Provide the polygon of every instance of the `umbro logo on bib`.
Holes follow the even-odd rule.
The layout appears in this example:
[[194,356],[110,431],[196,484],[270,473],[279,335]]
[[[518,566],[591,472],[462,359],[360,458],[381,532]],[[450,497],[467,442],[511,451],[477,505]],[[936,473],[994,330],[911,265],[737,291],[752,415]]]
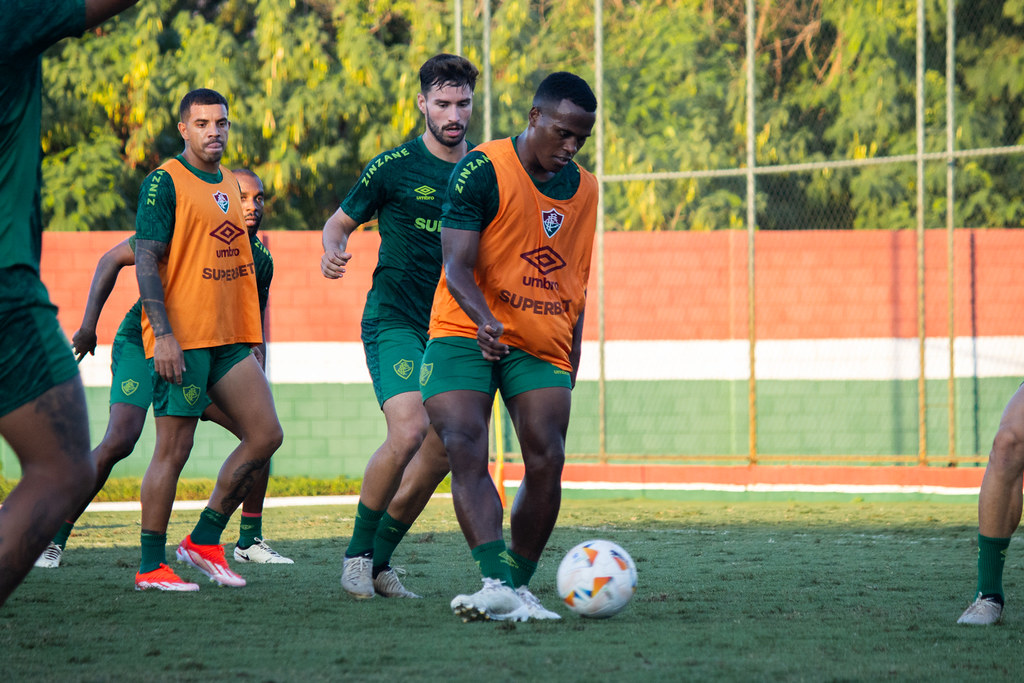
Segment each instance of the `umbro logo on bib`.
[[229,196],[222,192],[218,191],[213,194],[214,200],[223,212],[227,213],[229,206]]
[[542,212],[542,223],[545,234],[550,238],[555,235],[562,225],[565,216],[554,209]]

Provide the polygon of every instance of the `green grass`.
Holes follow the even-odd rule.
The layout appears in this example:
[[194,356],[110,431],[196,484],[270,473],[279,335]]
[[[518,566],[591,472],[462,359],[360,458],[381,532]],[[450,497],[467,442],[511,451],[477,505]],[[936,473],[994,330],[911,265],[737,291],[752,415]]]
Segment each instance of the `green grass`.
[[[976,507],[963,503],[763,502],[568,500],[532,587],[544,603],[565,616],[560,622],[462,624],[447,607],[454,593],[475,591],[480,581],[447,499],[434,500],[397,553],[395,561],[409,570],[405,583],[425,599],[353,601],[339,589],[340,557],[352,525],[354,506],[269,508],[264,527],[275,547],[296,560],[295,566],[242,566],[249,585],[242,590],[221,589],[203,581],[199,594],[136,593],[131,587],[138,560],[138,513],[86,513],[73,535],[61,569],[34,571],[0,611],[0,652],[5,680],[116,681],[142,680],[363,681],[440,680],[446,681],[913,680],[1017,680],[1024,665],[1021,556],[1013,544],[1006,570],[1009,610],[1002,626],[985,628],[959,627],[954,623],[974,589]],[[610,538],[625,547],[637,562],[640,588],[628,609],[613,619],[589,621],[575,616],[557,601],[553,586],[558,561],[573,544],[594,537]],[[171,540],[188,533],[198,513],[181,511],[172,517]],[[197,573],[182,566],[185,578],[197,579]],[[224,539],[234,540],[234,521]]]

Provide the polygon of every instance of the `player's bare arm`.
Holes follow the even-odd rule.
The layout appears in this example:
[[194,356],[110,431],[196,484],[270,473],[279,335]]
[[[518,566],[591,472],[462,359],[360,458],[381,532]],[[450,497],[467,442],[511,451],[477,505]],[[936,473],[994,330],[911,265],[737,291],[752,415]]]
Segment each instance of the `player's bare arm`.
[[76,359],[80,363],[86,354],[94,354],[97,342],[96,329],[101,312],[116,282],[119,272],[123,267],[135,265],[135,255],[129,244],[129,240],[125,239],[106,252],[99,260],[91,283],[86,306],[80,327],[71,338]]
[[139,0],[85,0],[85,14],[87,27],[92,28],[102,23],[117,14],[135,5]]
[[574,327],[573,332],[572,342],[569,355],[569,361],[572,367],[571,376],[571,384],[574,389],[580,364],[584,321],[584,311],[582,309]]
[[463,310],[478,327],[477,340],[484,358],[492,361],[499,360],[510,352],[508,346],[498,340],[503,331],[503,324],[497,320],[489,308],[482,292],[476,282],[474,272],[479,247],[480,235],[477,231],[453,229],[442,227],[441,232],[444,271],[449,291]]
[[323,229],[322,240],[324,251],[321,261],[322,274],[329,279],[338,279],[344,276],[347,264],[352,255],[347,250],[347,244],[349,237],[359,225],[340,208],[326,221]]
[[184,356],[180,346],[173,334],[166,310],[163,282],[160,277],[158,266],[159,261],[167,247],[167,243],[151,240],[136,240],[136,274],[143,306],[152,327],[155,339],[154,368],[166,381],[180,385],[184,366]]

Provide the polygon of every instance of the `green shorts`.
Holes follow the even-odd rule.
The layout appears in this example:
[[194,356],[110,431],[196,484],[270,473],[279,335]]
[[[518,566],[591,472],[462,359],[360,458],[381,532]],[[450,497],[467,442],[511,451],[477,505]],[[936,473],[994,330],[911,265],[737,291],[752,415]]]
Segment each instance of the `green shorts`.
[[0,268],[0,416],[5,415],[37,398],[52,388],[78,376],[78,368],[70,343],[57,322],[57,309],[50,301],[46,288],[32,269],[25,267]]
[[125,403],[133,405],[148,411],[153,399],[153,381],[149,363],[146,358],[144,349],[139,338],[137,342],[121,334],[115,336],[111,352],[111,366],[112,380],[110,396],[110,404]]
[[569,372],[516,348],[510,348],[510,353],[499,361],[488,361],[484,359],[476,339],[457,337],[430,338],[425,350],[419,381],[421,393],[424,400],[441,393],[456,390],[471,390],[483,392],[493,396],[495,390],[500,390],[505,400],[527,391],[555,387],[572,388],[571,377]]
[[210,348],[193,349],[184,351],[184,357],[186,370],[183,374],[181,386],[166,381],[155,372],[153,358],[147,360],[153,381],[153,407],[155,416],[199,417],[211,402],[207,392],[237,364],[251,354],[251,348],[245,344],[232,344]]
[[418,377],[427,337],[425,330],[418,330],[411,326],[389,325],[382,328],[378,320],[363,320],[361,326],[363,343],[367,365],[378,403],[381,407],[389,398],[402,393],[419,391]]

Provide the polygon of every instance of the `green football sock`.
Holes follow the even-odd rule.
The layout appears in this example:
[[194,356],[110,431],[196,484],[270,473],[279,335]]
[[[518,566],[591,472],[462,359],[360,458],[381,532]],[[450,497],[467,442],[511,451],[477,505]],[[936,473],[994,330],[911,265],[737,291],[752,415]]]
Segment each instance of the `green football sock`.
[[977,593],[983,595],[998,594],[1001,598],[1004,594],[1002,583],[1003,568],[1005,563],[1007,550],[1011,538],[993,538],[982,536],[979,532],[978,541],[978,576]]
[[409,530],[411,526],[395,519],[385,512],[381,518],[375,533],[373,551],[373,566],[375,574],[388,565],[396,548]]
[[262,538],[262,515],[242,512],[240,521],[238,547],[244,549],[253,545],[256,538]]
[[215,511],[207,506],[202,512],[198,521],[191,534],[191,542],[198,545],[216,545],[220,543],[221,535],[225,528],[231,516]]
[[65,521],[60,528],[54,537],[52,542],[62,548],[65,548],[69,537],[74,527],[74,522]]
[[166,551],[167,533],[159,534],[145,531],[141,531],[141,559],[139,573],[146,573],[158,569],[161,564],[166,564]]
[[510,550],[508,552],[509,563],[513,582],[512,585],[515,588],[528,585],[537,568],[538,563],[530,560]]
[[345,554],[347,558],[363,555],[372,555],[374,548],[374,540],[379,523],[385,510],[372,510],[359,501],[352,536]]
[[509,586],[513,586],[512,574],[506,547],[504,540],[500,540],[482,544],[472,549],[471,553],[480,570],[483,577],[497,579]]

